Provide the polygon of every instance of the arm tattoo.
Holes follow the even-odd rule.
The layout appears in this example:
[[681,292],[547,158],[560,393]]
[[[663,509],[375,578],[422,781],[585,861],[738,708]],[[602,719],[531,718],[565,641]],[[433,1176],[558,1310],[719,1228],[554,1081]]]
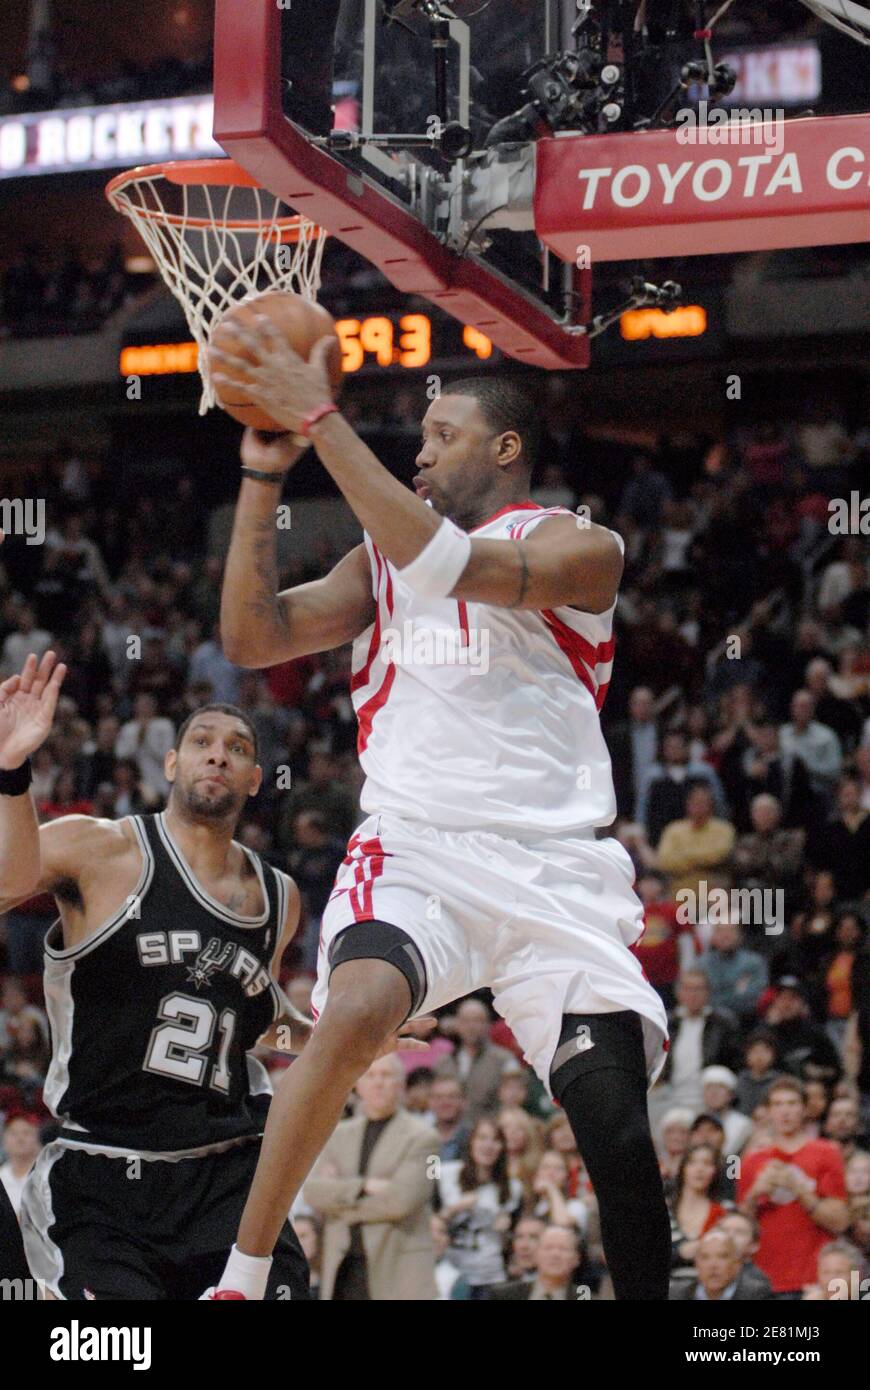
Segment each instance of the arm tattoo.
[[526,595],[529,579],[529,568],[524,546],[521,542],[517,542],[517,547],[520,557],[521,564],[520,587],[518,596],[516,600],[508,606],[512,608],[520,607]]
[[282,607],[277,601],[278,582],[276,529],[274,517],[268,516],[254,520],[252,524],[253,535],[251,549],[253,578],[256,582],[252,587],[252,593],[247,603],[247,608],[257,619],[269,621],[283,627],[287,626],[286,615]]

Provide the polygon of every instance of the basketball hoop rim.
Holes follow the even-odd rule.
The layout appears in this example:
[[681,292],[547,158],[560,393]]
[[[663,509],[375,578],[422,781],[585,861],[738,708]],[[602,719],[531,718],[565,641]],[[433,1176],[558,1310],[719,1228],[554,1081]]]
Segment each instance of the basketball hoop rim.
[[[105,187],[105,196],[115,210],[137,218],[183,229],[202,230],[214,229],[217,224],[213,218],[187,216],[158,208],[138,206],[123,197],[131,186],[160,178],[181,187],[235,187],[257,189],[263,187],[242,166],[230,159],[213,159],[169,161],[134,167],[115,175]],[[304,227],[312,237],[320,236],[320,229],[303,216],[295,214],[280,218],[239,218],[222,220],[219,225],[225,229],[237,232],[257,233],[270,232],[284,242],[298,242]]]

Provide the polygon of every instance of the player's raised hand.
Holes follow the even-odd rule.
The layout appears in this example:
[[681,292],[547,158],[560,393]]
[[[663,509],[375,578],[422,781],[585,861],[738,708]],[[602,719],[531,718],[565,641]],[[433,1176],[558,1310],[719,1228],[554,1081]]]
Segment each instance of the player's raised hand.
[[259,471],[281,473],[288,471],[307,450],[310,446],[307,440],[300,446],[294,442],[294,436],[289,432],[282,434],[269,434],[247,427],[243,433],[241,445],[241,458],[243,465]]
[[209,351],[211,378],[215,384],[244,389],[248,398],[289,430],[299,430],[307,414],[333,399],[329,371],[330,358],[337,351],[334,333],[326,334],[314,345],[307,360],[297,352],[266,315],[257,313],[251,326],[233,325],[234,335],[247,352],[248,357],[240,357],[223,348],[211,347]]
[[437,1025],[437,1018],[430,1016],[408,1021],[386,1039],[376,1057],[381,1057],[396,1051],[426,1051],[429,1046],[427,1039]]
[[0,684],[0,770],[11,770],[16,768],[43,743],[51,728],[62,682],[67,672],[66,664],[56,662],[54,651],[46,651],[40,663],[33,652],[28,656],[21,673],[12,676]]

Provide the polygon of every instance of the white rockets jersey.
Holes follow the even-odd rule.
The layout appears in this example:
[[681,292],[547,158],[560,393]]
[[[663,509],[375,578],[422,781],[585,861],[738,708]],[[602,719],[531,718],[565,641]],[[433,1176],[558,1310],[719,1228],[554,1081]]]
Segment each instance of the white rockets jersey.
[[[360,802],[365,813],[388,813],[454,830],[492,830],[514,838],[533,838],[611,824],[616,812],[610,761],[598,719],[613,668],[613,608],[598,616],[565,607],[541,611],[508,609],[469,601],[424,599],[411,592],[365,533],[377,610],[375,621],[353,644],[351,693],[359,724],[358,751],[366,778]],[[571,512],[526,501],[510,504],[469,533],[480,538],[514,540],[526,537],[546,518]]]

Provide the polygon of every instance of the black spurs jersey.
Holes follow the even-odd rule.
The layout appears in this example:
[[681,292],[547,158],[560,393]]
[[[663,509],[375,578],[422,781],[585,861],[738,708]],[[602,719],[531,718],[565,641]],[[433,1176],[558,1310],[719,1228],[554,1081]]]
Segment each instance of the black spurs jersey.
[[246,1053],[281,1012],[281,1000],[269,968],[284,923],[288,898],[288,878],[246,850],[260,880],[265,907],[258,918],[241,917],[210,896],[194,877],[161,814],[130,817],[144,854],[140,881],[117,913],[83,944],[64,950],[60,919],[48,931],[45,944],[45,991],[52,1035],[52,1060],[44,1092],[45,1101],[62,1124],[65,1142],[144,1153],[189,1153],[262,1133],[271,1090],[264,1067]]

